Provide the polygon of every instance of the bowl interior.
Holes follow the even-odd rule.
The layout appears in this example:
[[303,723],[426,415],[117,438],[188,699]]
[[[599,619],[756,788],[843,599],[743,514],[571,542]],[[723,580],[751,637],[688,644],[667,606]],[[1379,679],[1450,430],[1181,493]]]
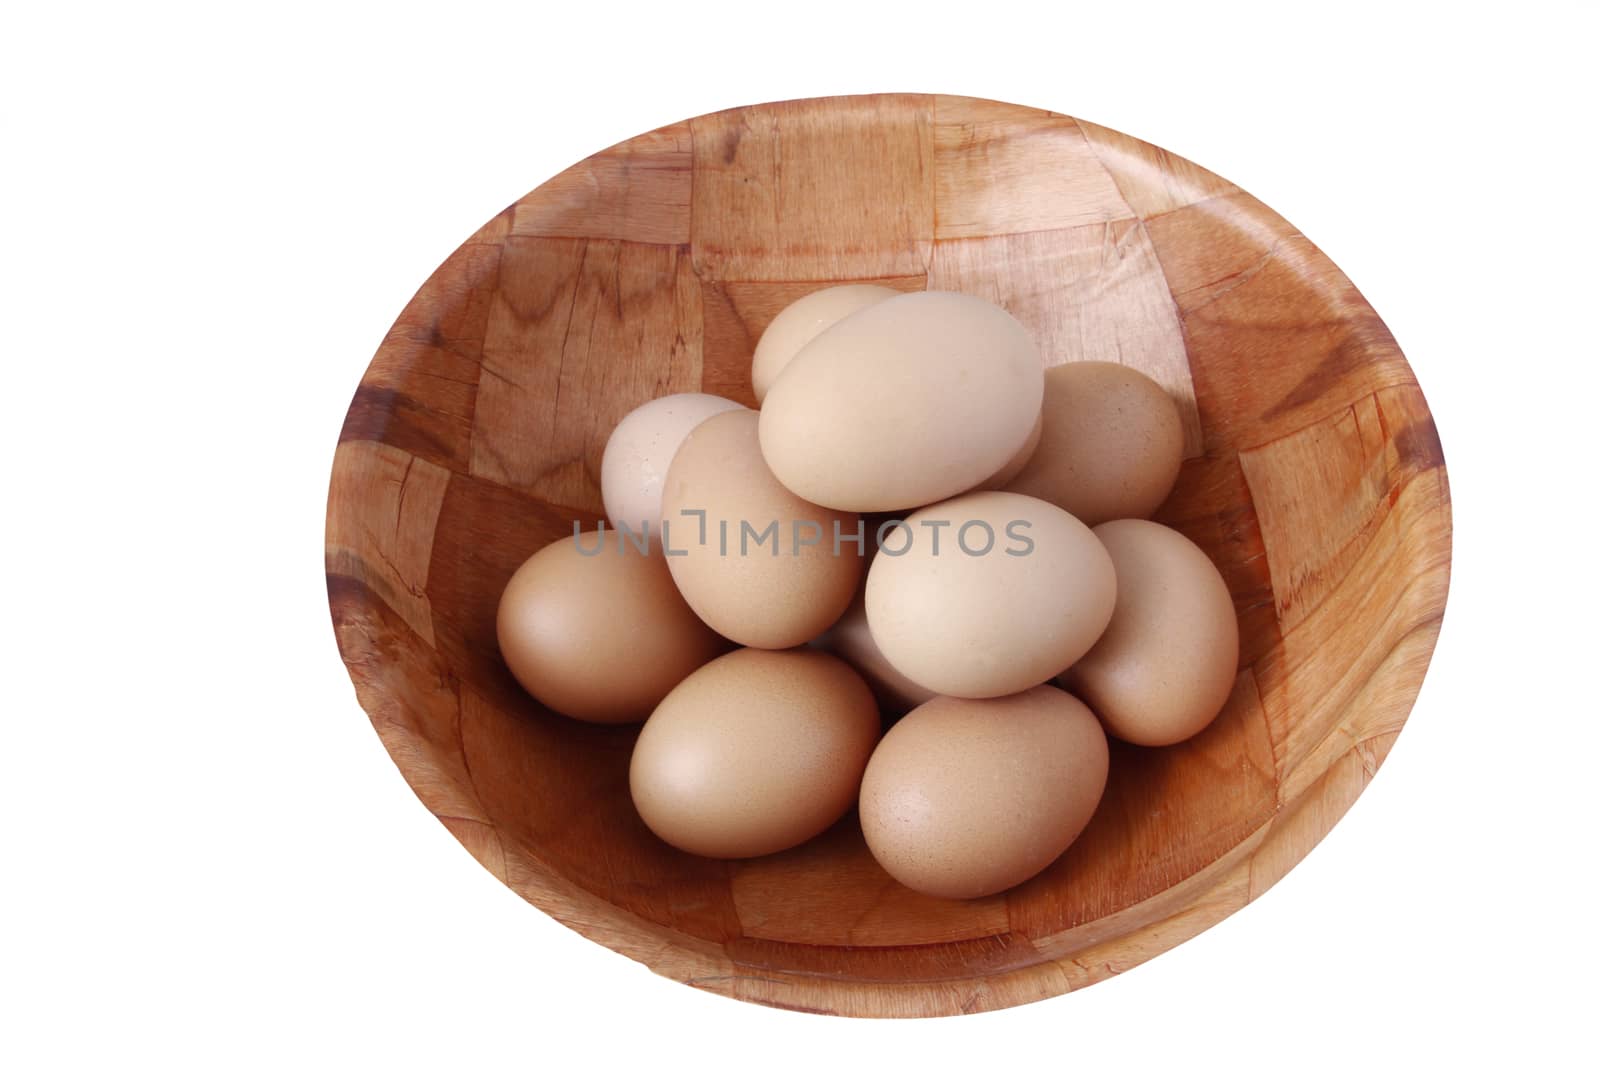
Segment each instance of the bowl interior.
[[[1058,993],[1126,969],[1208,926],[1268,888],[1331,827],[1382,762],[1407,715],[1434,644],[1449,577],[1449,496],[1440,446],[1420,390],[1390,333],[1345,276],[1284,219],[1218,176],[1133,138],[1058,114],[965,97],[873,96],[784,102],[717,113],[648,133],[581,161],[494,218],[438,268],[391,329],[358,389],[336,451],[327,527],[327,575],[338,639],[362,703],[410,785],[473,854],[511,887],[570,926],[671,976],[725,994],[793,1008],[867,1015],[923,1015],[987,1009]],[[586,726],[549,713],[516,687],[496,653],[493,609],[510,572],[535,549],[600,517],[599,458],[612,425],[654,395],[703,389],[755,406],[747,372],[754,343],[777,310],[810,290],[846,280],[970,292],[1000,303],[1031,328],[1048,360],[1111,359],[1142,369],[1168,388],[1186,417],[1187,457],[1177,489],[1158,517],[1198,542],[1221,568],[1236,601],[1242,632],[1241,672],[1220,719],[1191,743],[1152,751],[1114,743],[1109,792],[1088,830],[1057,864],[1011,893],[971,902],[931,900],[896,885],[870,859],[853,813],[813,843],[767,859],[725,863],[683,855],[653,838],[630,806],[625,772],[636,728]]]

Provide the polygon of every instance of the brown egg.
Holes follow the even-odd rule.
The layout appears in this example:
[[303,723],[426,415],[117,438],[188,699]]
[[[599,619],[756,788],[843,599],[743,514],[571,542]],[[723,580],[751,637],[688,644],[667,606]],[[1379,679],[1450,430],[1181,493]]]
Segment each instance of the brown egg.
[[758,415],[747,410],[715,415],[695,428],[680,446],[668,470],[661,511],[668,524],[663,547],[673,579],[692,609],[712,628],[742,645],[771,649],[797,646],[819,635],[841,616],[855,591],[864,567],[858,542],[841,542],[835,552],[835,535],[855,537],[859,532],[859,515],[826,509],[797,497],[779,483],[766,466],[757,441]]
[[812,642],[813,647],[836,655],[855,668],[872,689],[883,711],[890,715],[898,715],[938,695],[909,679],[884,657],[871,636],[865,609],[865,591],[863,587],[839,621]]
[[630,785],[635,806],[650,829],[668,843],[689,852],[715,858],[753,857],[792,847],[816,835],[840,818],[854,804],[864,768],[881,731],[877,709],[867,685],[841,660],[811,649],[776,651],[741,649],[720,657],[691,674],[662,701],[641,732],[630,764]]
[[1144,518],[1154,513],[1170,493],[1176,481],[1183,456],[1183,429],[1177,406],[1159,384],[1136,370],[1111,362],[1079,362],[1049,367],[1045,373],[1042,440],[1027,464],[1004,488],[1046,500],[1062,507],[1090,526],[1116,518]]
[[864,602],[872,636],[885,658],[910,680],[934,692],[972,698],[999,696],[1028,689],[1055,677],[1094,644],[1110,619],[1116,596],[1116,575],[1105,549],[1086,526],[1062,509],[1043,501],[1011,492],[974,492],[912,512],[902,527],[889,531],[869,570]]
[[497,635],[501,653],[513,675],[528,692],[552,710],[572,718],[599,723],[640,722],[675,685],[728,646],[697,617],[680,596],[658,551],[647,554],[612,529],[560,539],[535,553],[513,575],[502,594],[497,612]]
[[887,872],[906,886],[934,896],[969,899],[1003,891],[1039,873],[1061,855],[1086,827],[1103,794],[1108,774],[1108,749],[1104,732],[1089,709],[1072,696],[1048,685],[989,701],[938,697],[912,711],[886,734],[870,760],[861,787],[860,818],[869,849]]
[[1096,710],[1109,733],[1138,745],[1166,745],[1183,741],[1206,728],[1224,706],[1235,682],[1239,653],[1237,618],[1229,590],[1214,564],[1199,547],[1178,532],[1153,522],[1128,518],[1103,524],[1093,530],[1108,551],[1117,571],[1118,599],[1109,625],[1098,643],[1062,676],[1062,681]]

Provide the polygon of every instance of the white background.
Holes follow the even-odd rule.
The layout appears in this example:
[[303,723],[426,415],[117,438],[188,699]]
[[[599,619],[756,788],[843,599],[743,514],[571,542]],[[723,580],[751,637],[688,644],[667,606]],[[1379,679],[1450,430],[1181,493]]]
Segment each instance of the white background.
[[[0,917],[0,1059],[5,1062],[908,1063],[1397,1061],[1433,1052],[1588,1059],[1594,964],[1595,598],[1595,154],[1594,5],[1518,3],[1498,13],[1396,14],[1386,5],[1095,5],[654,4],[638,10],[574,3],[492,7],[17,5],[0,28],[4,486],[3,899]],[[966,93],[1067,111],[1151,140],[1225,174],[1293,220],[1359,283],[1406,350],[1438,419],[1455,498],[1455,576],[1439,649],[1412,717],[1385,767],[1347,818],[1277,888],[1223,924],[1131,973],[1060,999],[982,1016],[910,1023],[817,1018],[745,1005],[681,987],[584,940],[525,904],[473,862],[405,787],[357,705],[332,640],[322,575],[322,523],[332,447],[353,389],[382,334],[423,279],[476,226],[560,168],[626,136],[709,110],[778,98],[882,90]]]

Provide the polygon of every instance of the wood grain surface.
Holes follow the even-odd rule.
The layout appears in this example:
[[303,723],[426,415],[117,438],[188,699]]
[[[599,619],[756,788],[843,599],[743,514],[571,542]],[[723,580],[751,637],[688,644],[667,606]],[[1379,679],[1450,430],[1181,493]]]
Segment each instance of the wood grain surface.
[[[679,981],[732,997],[797,1010],[867,1016],[924,1016],[988,1010],[1059,994],[1119,973],[1202,931],[1268,889],[1327,833],[1383,762],[1414,700],[1439,630],[1450,570],[1450,496],[1441,449],[1427,406],[1394,339],[1355,288],[1302,234],[1246,193],[1195,165],[1123,134],[1049,112],[969,98],[895,95],[795,101],[720,112],[646,134],[576,164],[494,218],[437,269],[389,332],[355,395],[335,457],[327,521],[327,580],[338,642],[362,705],[414,791],[478,860],[520,895],[578,931]],[[703,389],[750,403],[749,361],[757,337],[783,305],[843,279],[968,291],[999,302],[1035,331],[1048,360],[1117,359],[1154,376],[1185,412],[1188,460],[1160,518],[1196,540],[1222,569],[1240,614],[1243,654],[1233,693],[1218,722],[1187,744],[1152,751],[1114,743],[1109,792],[1084,836],[1048,871],[1006,894],[975,901],[932,900],[895,885],[869,857],[853,813],[817,840],[774,857],[732,863],[688,857],[655,839],[632,810],[625,779],[635,728],[589,726],[548,713],[514,685],[494,647],[493,612],[503,582],[533,550],[599,517],[598,465],[607,434],[623,413],[652,396]]]

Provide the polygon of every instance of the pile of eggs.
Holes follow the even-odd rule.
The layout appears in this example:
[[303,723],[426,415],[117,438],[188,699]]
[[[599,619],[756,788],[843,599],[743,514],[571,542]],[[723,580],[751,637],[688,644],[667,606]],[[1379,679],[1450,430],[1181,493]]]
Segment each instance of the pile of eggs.
[[819,290],[784,309],[760,338],[751,371],[759,412],[713,395],[680,394],[649,401],[619,422],[605,448],[600,483],[608,522],[542,548],[513,575],[500,600],[496,631],[506,664],[524,688],[553,712],[596,723],[643,722],[629,766],[632,799],[645,824],[664,842],[715,859],[754,857],[800,845],[857,807],[867,845],[886,872],[913,890],[964,899],[1002,891],[1039,873],[1065,851],[1088,823],[1107,785],[1108,733],[1136,745],[1173,745],[1205,729],[1226,702],[1238,667],[1238,627],[1228,588],[1204,552],[1176,531],[1148,520],[1176,483],[1183,452],[1182,420],[1172,399],[1150,378],[1115,363],[1071,362],[1047,368],[1026,329],[1005,311],[971,295],[851,285]]

